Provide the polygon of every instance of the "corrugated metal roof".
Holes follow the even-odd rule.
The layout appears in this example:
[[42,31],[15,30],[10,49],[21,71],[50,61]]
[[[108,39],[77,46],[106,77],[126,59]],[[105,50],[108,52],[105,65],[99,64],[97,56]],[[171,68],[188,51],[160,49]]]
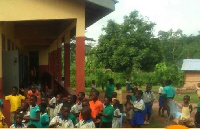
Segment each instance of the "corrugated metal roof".
[[181,70],[186,71],[200,71],[200,59],[184,59],[183,62]]

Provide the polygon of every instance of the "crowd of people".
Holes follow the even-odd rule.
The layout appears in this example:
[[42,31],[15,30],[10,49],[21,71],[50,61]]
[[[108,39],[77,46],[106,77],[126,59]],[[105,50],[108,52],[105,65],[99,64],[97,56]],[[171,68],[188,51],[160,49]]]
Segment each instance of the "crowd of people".
[[[144,91],[138,89],[138,87],[132,88],[132,93],[126,96],[126,102],[124,103],[122,98],[123,94],[121,88],[121,84],[118,83],[114,86],[114,79],[108,79],[109,83],[106,87],[104,99],[102,102],[99,98],[100,92],[96,89],[95,81],[92,81],[92,88],[89,96],[87,98],[84,92],[79,92],[77,96],[69,94],[66,98],[61,94],[56,94],[54,90],[50,88],[48,95],[41,95],[34,85],[31,88],[28,92],[26,97],[18,93],[18,88],[13,86],[11,95],[5,96],[5,100],[9,101],[11,106],[10,111],[10,121],[11,125],[9,125],[10,128],[122,128],[122,122],[128,122],[132,127],[139,128],[143,125],[147,125],[150,124],[151,117],[153,104],[156,97],[153,91],[151,90],[152,86],[148,84],[146,86],[146,90]],[[159,94],[159,108],[158,115],[163,116],[166,110],[169,117],[173,107],[175,94],[174,88],[171,84],[171,79],[163,82],[158,92]],[[180,107],[182,110],[178,123],[184,125],[191,127],[193,121],[197,128],[200,124],[200,102],[198,102],[198,106],[196,107],[197,111],[194,121],[192,120],[190,115],[193,110],[192,106],[189,102],[191,97],[187,95],[182,99],[184,100],[182,106]],[[6,128],[9,126],[5,122],[5,118],[1,109],[0,114],[0,128]],[[3,103],[0,99],[0,107],[3,108]],[[41,101],[39,105],[37,105],[38,98]],[[29,101],[24,101],[27,97]]]

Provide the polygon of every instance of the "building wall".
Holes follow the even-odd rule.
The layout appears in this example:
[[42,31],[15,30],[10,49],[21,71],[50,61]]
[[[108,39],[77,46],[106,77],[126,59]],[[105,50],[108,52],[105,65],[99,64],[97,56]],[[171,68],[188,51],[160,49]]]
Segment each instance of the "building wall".
[[84,0],[39,0],[41,1],[35,0],[28,0],[30,1],[24,0],[1,0],[0,9],[0,21],[13,21],[32,20],[45,20],[54,19],[79,19],[85,13],[85,9]]
[[198,83],[200,83],[200,72],[185,72],[185,78],[184,87],[187,88],[196,88]]

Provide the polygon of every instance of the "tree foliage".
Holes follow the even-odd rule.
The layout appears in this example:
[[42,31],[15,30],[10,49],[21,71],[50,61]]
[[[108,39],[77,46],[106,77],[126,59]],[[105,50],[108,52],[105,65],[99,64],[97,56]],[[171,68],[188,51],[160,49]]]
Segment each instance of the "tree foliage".
[[134,68],[139,69],[145,71],[151,71],[154,69],[155,65],[161,61],[162,61],[162,55],[158,45],[159,41],[158,39],[154,38],[153,33],[153,28],[155,24],[147,20],[138,14],[137,10],[133,12],[129,14],[131,15],[124,17],[124,21],[121,25],[112,20],[109,20],[107,26],[102,29],[105,31],[105,34],[100,36],[99,40],[99,44],[97,47],[96,53],[97,59],[98,62],[102,62],[106,66],[104,67],[109,68],[116,72],[125,72],[130,73]]

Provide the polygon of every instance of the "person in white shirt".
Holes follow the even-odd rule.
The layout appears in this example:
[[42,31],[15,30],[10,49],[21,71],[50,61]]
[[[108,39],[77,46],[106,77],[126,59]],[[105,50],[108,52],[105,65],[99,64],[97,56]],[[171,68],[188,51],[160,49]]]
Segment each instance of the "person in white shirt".
[[163,93],[163,89],[165,86],[165,82],[164,80],[161,84],[163,85],[161,86],[160,87],[158,91],[159,95],[159,109],[158,114],[161,115],[161,109],[162,111],[162,116],[164,116],[164,106],[163,108],[164,104],[164,97],[162,93]]
[[84,107],[81,112],[82,118],[76,125],[75,127],[80,128],[95,128],[95,125],[92,119],[91,115],[91,111],[90,107]]
[[16,113],[15,116],[16,123],[11,125],[10,128],[26,128],[26,127],[22,122],[23,118],[23,114],[21,113]]
[[145,106],[144,101],[142,100],[143,92],[141,90],[137,90],[139,91],[136,91],[135,96],[136,97],[136,101],[133,102],[134,115],[133,116],[131,122],[131,126],[135,128],[140,128],[141,126],[142,124],[143,126],[144,120],[144,115],[143,110],[144,112]]
[[59,115],[60,113],[61,108],[63,105],[63,95],[61,94],[57,94],[56,99],[56,105],[54,110],[54,114],[52,118]]
[[70,112],[70,106],[63,105],[61,108],[61,114],[57,116],[54,117],[50,122],[49,127],[52,128],[74,128],[74,126],[72,120],[68,119],[68,116]]

